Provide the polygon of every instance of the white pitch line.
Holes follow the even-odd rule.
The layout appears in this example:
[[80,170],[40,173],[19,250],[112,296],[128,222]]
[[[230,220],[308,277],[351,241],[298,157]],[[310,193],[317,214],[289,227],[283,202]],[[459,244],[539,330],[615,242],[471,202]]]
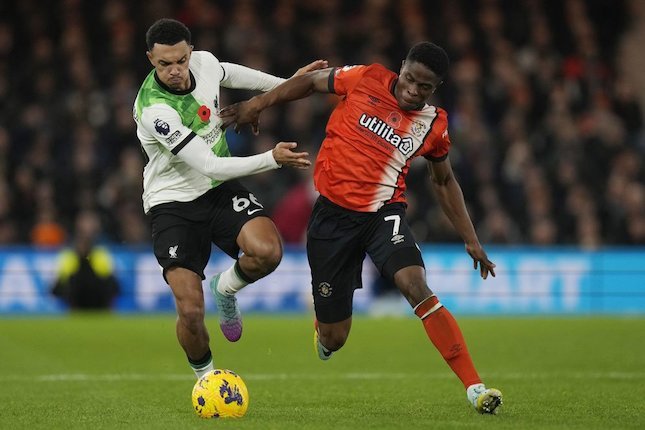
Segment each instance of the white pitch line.
[[[144,374],[134,373],[112,374],[87,374],[83,373],[67,374],[21,375],[8,375],[0,376],[0,382],[59,382],[66,381],[91,382],[95,381],[108,382],[135,381],[174,381],[193,380],[194,376],[188,372],[184,374]],[[414,379],[452,379],[456,377],[450,373],[357,373],[332,373],[328,374],[312,373],[251,373],[241,375],[247,380],[370,380],[382,379],[389,380]],[[605,371],[607,372],[573,372],[513,373],[505,373],[483,374],[485,379],[514,380],[548,380],[553,379],[586,380],[640,380],[645,379],[645,372]]]

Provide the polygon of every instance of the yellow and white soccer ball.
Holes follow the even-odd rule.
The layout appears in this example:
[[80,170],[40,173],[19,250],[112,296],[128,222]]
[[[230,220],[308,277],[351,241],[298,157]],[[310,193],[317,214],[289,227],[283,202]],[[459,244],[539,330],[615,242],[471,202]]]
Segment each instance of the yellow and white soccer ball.
[[215,369],[202,376],[195,384],[192,393],[192,400],[193,406],[197,414],[203,418],[215,418],[242,417],[246,412],[248,407],[249,397],[247,388],[241,377],[232,371],[224,369]]

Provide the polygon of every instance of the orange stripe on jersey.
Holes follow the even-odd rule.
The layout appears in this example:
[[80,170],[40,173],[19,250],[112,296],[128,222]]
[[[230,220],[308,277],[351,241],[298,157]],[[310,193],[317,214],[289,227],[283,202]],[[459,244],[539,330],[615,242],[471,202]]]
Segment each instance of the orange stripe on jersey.
[[386,203],[405,202],[406,178],[412,159],[419,156],[432,160],[442,160],[447,156],[450,145],[447,129],[447,113],[442,109],[427,105],[420,111],[405,111],[400,109],[392,91],[397,78],[396,74],[377,64],[367,66],[352,66],[333,70],[330,75],[330,90],[343,97],[333,111],[327,124],[326,135],[318,155],[314,172],[314,179],[317,190],[333,202],[348,209],[364,212],[375,212]]

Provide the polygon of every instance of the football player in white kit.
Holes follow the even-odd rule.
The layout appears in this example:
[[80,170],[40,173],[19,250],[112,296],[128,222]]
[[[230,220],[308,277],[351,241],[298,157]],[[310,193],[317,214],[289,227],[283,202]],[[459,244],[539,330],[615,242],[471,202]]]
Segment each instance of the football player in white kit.
[[[153,24],[146,33],[147,56],[154,68],[145,79],[135,100],[133,115],[137,125],[137,134],[147,161],[143,177],[144,185],[143,200],[144,210],[151,220],[154,253],[163,270],[163,275],[174,295],[178,316],[176,328],[178,339],[197,378],[214,368],[207,329],[204,322],[205,312],[202,283],[213,243],[237,261],[233,266],[211,278],[210,288],[216,299],[222,331],[229,341],[238,341],[242,332],[242,321],[235,295],[240,289],[274,271],[282,257],[282,242],[273,222],[268,218],[260,201],[235,179],[285,166],[304,169],[310,166],[307,152],[294,152],[296,142],[279,142],[271,151],[247,157],[231,157],[218,114],[220,87],[265,91],[273,89],[286,80],[244,66],[219,61],[211,52],[193,50],[190,31],[183,23],[170,19],[161,19]],[[298,70],[297,74],[326,67],[326,61],[318,60]]]

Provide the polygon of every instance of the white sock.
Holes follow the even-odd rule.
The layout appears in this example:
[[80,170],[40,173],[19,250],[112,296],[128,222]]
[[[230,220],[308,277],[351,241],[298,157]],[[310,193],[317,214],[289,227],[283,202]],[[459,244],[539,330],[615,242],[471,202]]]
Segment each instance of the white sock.
[[467,397],[470,402],[474,405],[476,405],[477,399],[481,393],[485,391],[486,389],[485,385],[482,383],[478,383],[480,384],[474,384],[469,386],[466,391],[467,391]]
[[233,295],[243,288],[249,283],[240,278],[235,269],[235,264],[220,274],[219,283],[218,281],[217,289],[221,294],[228,295]]
[[195,374],[197,378],[198,379],[210,371],[214,370],[213,362],[212,357],[209,362],[199,368],[191,367]]

